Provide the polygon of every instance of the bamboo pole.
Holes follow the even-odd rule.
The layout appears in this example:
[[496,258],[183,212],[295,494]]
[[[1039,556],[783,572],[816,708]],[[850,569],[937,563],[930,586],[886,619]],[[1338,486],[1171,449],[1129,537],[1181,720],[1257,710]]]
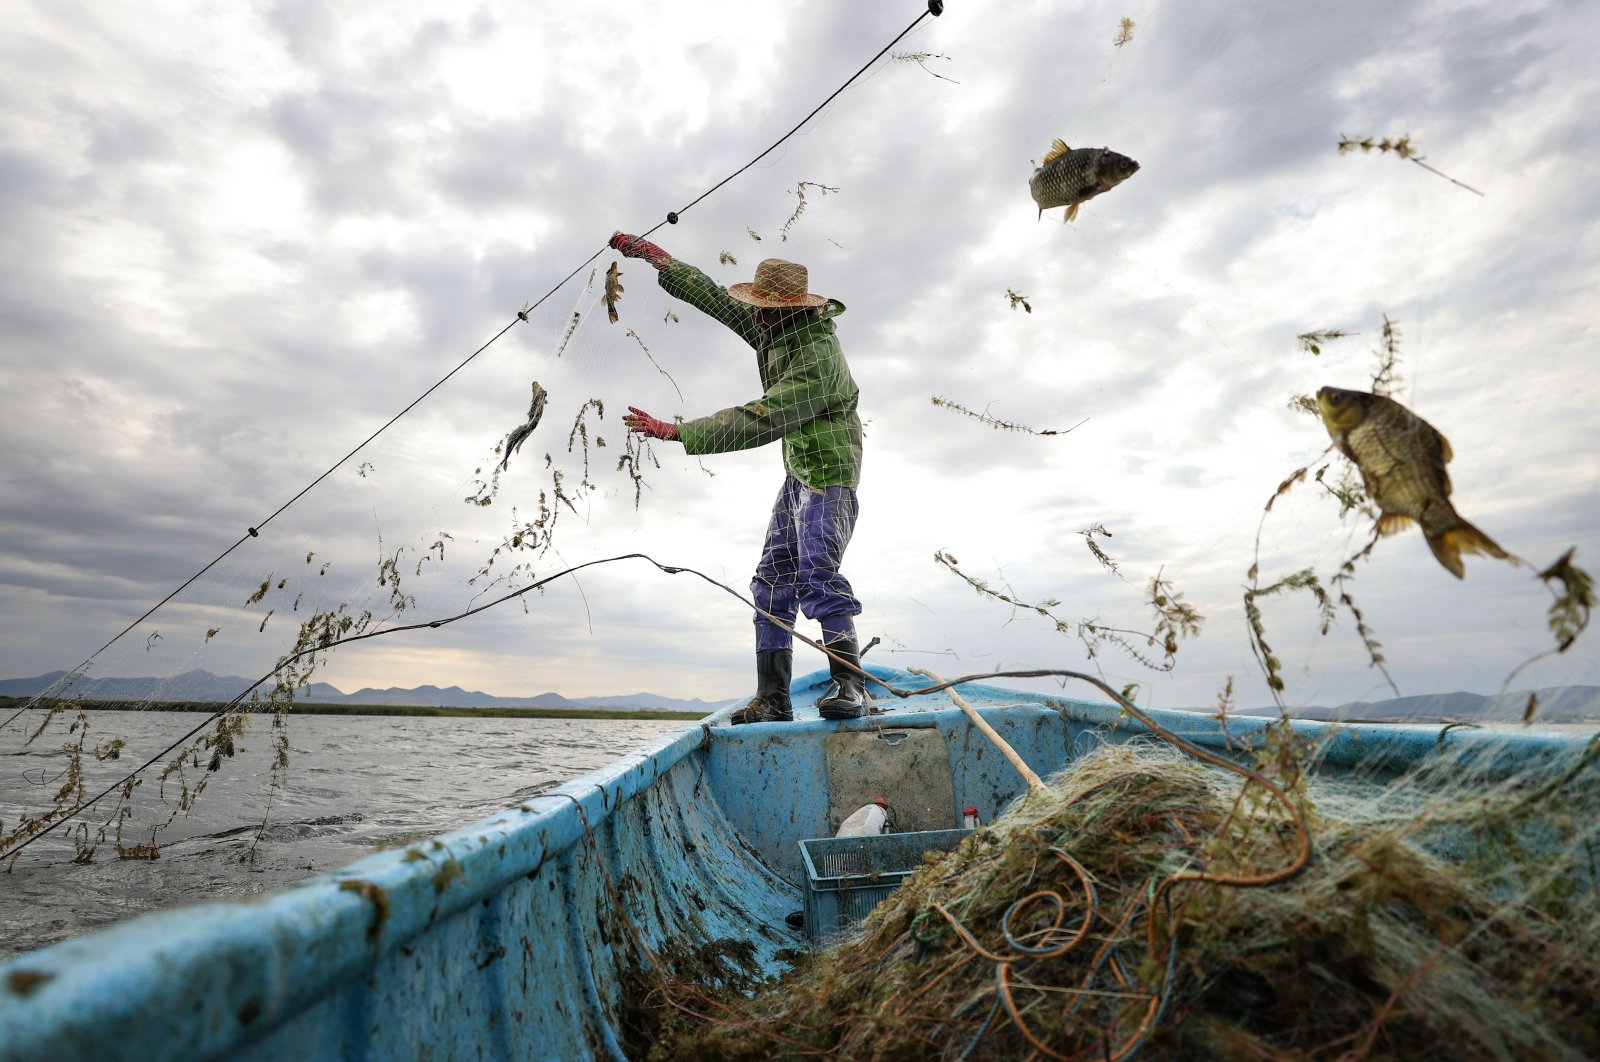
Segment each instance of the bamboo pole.
[[[975,727],[1001,751],[1033,790],[1046,790],[1046,785],[1011,746],[981,716],[952,686],[946,692],[959,708],[964,712]],[[945,681],[929,670],[918,668],[909,668],[910,672],[921,675],[941,684]]]

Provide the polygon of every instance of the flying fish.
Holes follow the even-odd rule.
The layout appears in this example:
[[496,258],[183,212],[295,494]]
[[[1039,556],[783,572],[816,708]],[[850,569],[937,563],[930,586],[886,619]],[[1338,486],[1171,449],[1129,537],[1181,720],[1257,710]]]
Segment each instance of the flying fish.
[[1140,167],[1137,162],[1106,147],[1072,149],[1062,140],[1057,138],[1028,182],[1030,192],[1039,209],[1039,218],[1045,209],[1067,206],[1064,221],[1074,220],[1082,203],[1111,189],[1137,172]]
[[1380,510],[1377,528],[1379,535],[1394,534],[1417,522],[1438,562],[1458,578],[1464,578],[1463,552],[1484,554],[1501,559],[1514,559],[1481,531],[1461,517],[1449,500],[1452,487],[1445,465],[1454,457],[1448,440],[1431,425],[1388,396],[1324,386],[1318,391],[1316,401],[1327,431],[1340,451],[1359,468],[1367,494]]
[[513,452],[518,451],[525,440],[532,435],[544,413],[547,397],[547,393],[537,381],[532,381],[532,399],[528,412],[526,422],[512,431],[507,438],[504,449],[504,456],[499,468],[505,470]]

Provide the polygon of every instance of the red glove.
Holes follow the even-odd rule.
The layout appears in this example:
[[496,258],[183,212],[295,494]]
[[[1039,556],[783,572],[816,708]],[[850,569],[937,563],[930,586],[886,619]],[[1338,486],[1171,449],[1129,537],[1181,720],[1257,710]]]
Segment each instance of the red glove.
[[620,252],[626,257],[643,259],[659,271],[665,269],[673,258],[662,248],[639,237],[617,232],[608,242],[610,247]]
[[623,416],[623,422],[629,430],[653,438],[672,441],[679,441],[679,433],[677,424],[659,420],[636,408],[630,406],[628,415]]

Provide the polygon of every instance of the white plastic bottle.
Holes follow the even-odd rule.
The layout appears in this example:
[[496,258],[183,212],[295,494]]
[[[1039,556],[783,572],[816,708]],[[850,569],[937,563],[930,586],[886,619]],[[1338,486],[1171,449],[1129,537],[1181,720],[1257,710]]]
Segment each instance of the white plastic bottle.
[[964,828],[977,828],[980,824],[978,809],[974,806],[968,806],[963,809],[963,824]]
[[886,832],[889,809],[887,801],[881,797],[877,797],[872,804],[865,805],[855,811],[842,822],[835,836],[840,837],[849,837],[878,835]]

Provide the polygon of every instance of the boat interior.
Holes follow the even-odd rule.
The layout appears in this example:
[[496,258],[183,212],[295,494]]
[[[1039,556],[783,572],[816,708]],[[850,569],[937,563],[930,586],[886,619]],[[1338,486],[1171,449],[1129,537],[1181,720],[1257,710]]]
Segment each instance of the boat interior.
[[[592,773],[462,829],[368,858],[264,897],[159,912],[0,963],[0,1024],[18,1057],[99,1058],[106,1028],[118,1029],[130,1058],[626,1057],[623,1030],[629,934],[663,954],[746,941],[754,963],[774,974],[818,939],[793,917],[804,908],[807,874],[801,841],[830,837],[849,813],[881,796],[890,804],[899,833],[960,828],[966,805],[990,823],[1027,787],[1022,774],[945,692],[902,698],[877,692],[882,712],[839,724],[818,719],[812,705],[829,676],[819,671],[794,682],[795,722],[727,725],[735,704]],[[1032,770],[1049,777],[1108,742],[1157,741],[1151,730],[1113,704],[965,683],[959,692]],[[1375,784],[1445,743],[1477,741],[1472,732],[1438,727],[1294,724],[1317,743],[1319,772],[1359,771],[1363,784]],[[1269,719],[1219,720],[1203,712],[1149,711],[1151,721],[1225,757],[1246,757]],[[1573,743],[1532,737],[1485,747],[1485,755],[1563,762]],[[930,684],[917,674],[872,665],[878,684],[911,691]]]

